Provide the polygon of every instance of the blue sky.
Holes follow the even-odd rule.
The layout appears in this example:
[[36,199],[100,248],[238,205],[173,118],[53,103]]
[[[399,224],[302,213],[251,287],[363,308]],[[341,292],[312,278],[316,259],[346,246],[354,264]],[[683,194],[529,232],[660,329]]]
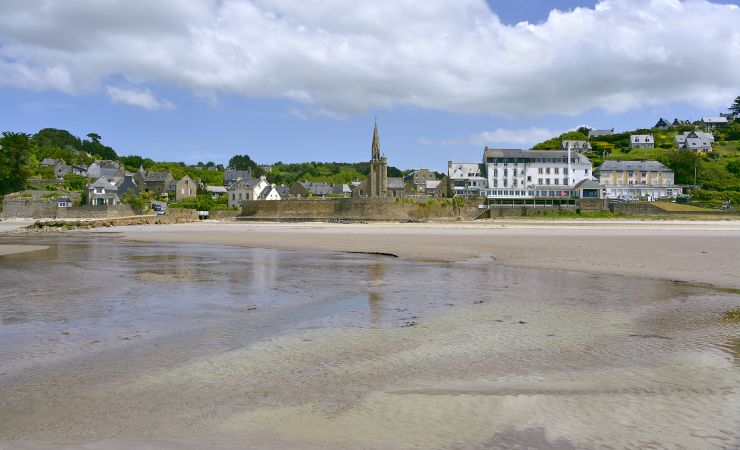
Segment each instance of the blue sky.
[[[658,0],[557,1],[431,0],[424,3],[380,1],[352,8],[341,0],[322,0],[323,6],[311,9],[287,0],[164,0],[160,2],[112,0],[104,10],[93,0],[41,1],[7,0],[0,7],[0,130],[34,132],[43,127],[62,128],[81,136],[94,131],[121,154],[137,154],[159,160],[225,163],[232,155],[246,153],[261,163],[309,161],[365,161],[369,156],[374,117],[378,118],[382,147],[391,164],[402,168],[427,167],[444,171],[447,161],[477,161],[484,146],[524,147],[580,125],[621,130],[653,125],[658,117],[695,119],[723,111],[740,92],[740,9],[737,2]],[[687,22],[703,33],[686,30]]]

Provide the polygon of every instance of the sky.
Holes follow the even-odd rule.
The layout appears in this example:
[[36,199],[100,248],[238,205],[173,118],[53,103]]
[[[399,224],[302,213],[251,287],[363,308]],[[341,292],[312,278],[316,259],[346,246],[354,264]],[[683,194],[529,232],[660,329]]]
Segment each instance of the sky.
[[481,158],[483,147],[524,148],[579,126],[625,130],[652,126],[660,117],[694,120],[724,112],[740,92],[740,1],[677,0],[378,0],[363,2],[329,0],[1,0],[0,5],[0,130],[32,133],[47,127],[66,129],[79,137],[95,131],[121,155],[136,154],[157,160],[226,163],[234,154],[247,154],[260,163],[316,161],[368,161],[374,120],[379,125],[382,150],[391,165],[406,169],[424,167],[444,171],[448,160],[473,163]]

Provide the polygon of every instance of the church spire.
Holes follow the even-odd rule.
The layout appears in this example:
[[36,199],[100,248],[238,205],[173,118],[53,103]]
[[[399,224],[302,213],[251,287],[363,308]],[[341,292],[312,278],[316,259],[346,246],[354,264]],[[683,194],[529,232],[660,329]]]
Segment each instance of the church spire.
[[378,132],[377,119],[375,123],[373,138],[372,143],[372,160],[375,161],[380,160],[380,153],[379,134]]

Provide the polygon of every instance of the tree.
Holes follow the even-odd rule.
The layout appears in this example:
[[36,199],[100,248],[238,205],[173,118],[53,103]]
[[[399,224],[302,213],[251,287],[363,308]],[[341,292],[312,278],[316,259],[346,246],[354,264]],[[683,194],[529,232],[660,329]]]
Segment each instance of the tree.
[[232,157],[229,161],[229,167],[236,170],[250,170],[253,176],[260,176],[262,173],[262,171],[258,164],[254,161],[246,154],[242,155],[236,155]]
[[101,137],[99,134],[92,132],[86,135],[91,139],[91,140],[93,144],[99,144],[102,138]]
[[532,147],[533,149],[540,150],[555,150],[559,149],[561,145],[561,141],[566,140],[572,140],[583,141],[588,140],[588,132],[584,133],[577,131],[572,131],[564,133],[559,136],[540,143]]
[[736,114],[740,115],[740,96],[738,96],[734,101],[734,103],[730,106],[729,111],[730,111]]
[[78,191],[85,190],[87,182],[86,178],[82,175],[71,173],[69,173],[64,176],[64,187],[70,190],[74,190]]
[[129,204],[135,212],[140,213],[143,209],[146,204],[146,200],[144,200],[141,196],[136,194],[132,189],[128,189],[123,195],[121,201],[125,204]]
[[690,185],[694,184],[694,177],[695,173],[699,173],[702,169],[701,159],[697,153],[686,151],[673,150],[668,154],[666,164],[670,169],[674,171],[676,184]]
[[10,193],[24,189],[31,172],[28,166],[31,145],[29,135],[25,133],[3,132],[0,141],[0,194]]

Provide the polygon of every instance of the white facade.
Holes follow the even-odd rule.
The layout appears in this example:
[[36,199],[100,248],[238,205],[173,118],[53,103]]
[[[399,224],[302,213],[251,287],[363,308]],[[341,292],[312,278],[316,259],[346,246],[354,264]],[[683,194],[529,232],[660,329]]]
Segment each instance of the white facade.
[[485,165],[477,163],[455,163],[448,161],[448,176],[450,180],[450,185],[453,191],[454,195],[461,196],[480,196],[487,186],[487,180],[485,176]]
[[253,200],[257,200],[264,189],[270,186],[265,177],[263,176],[258,180],[251,179],[247,180],[240,179],[227,189],[228,203],[229,208],[235,207],[240,208],[243,201]]
[[578,152],[572,151],[556,151],[493,149],[486,148],[484,152],[484,162],[487,179],[487,187],[484,195],[489,198],[523,198],[556,197],[568,197],[572,188],[581,180],[592,180],[592,166],[590,160]]

